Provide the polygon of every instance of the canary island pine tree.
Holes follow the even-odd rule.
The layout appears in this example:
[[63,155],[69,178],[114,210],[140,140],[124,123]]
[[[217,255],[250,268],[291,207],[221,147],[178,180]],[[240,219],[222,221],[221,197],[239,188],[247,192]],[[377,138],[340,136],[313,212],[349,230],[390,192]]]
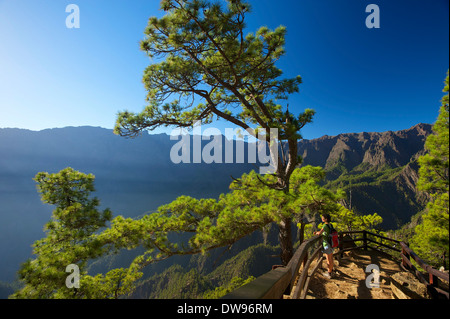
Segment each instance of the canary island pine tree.
[[[90,198],[90,193],[94,191],[94,176],[81,173],[69,167],[55,174],[41,173],[36,174],[35,180],[43,202],[55,206],[51,219],[45,226],[46,237],[33,243],[33,253],[36,258],[30,259],[21,265],[18,274],[23,287],[12,295],[11,298],[24,299],[68,299],[91,298],[117,298],[128,293],[132,287],[130,285],[142,275],[137,269],[115,269],[104,275],[100,274],[94,277],[87,275],[87,266],[89,261],[97,258],[107,253],[105,243],[98,240],[96,232],[107,226],[113,215],[109,209],[98,211],[99,202],[98,198]],[[75,286],[70,278],[72,272],[67,272],[68,266],[73,266],[69,269],[77,269],[78,282]]]
[[[305,213],[330,212],[337,211],[341,206],[337,203],[345,195],[341,192],[335,193],[321,187],[318,183],[325,173],[321,167],[306,166],[295,170],[292,175],[289,192],[283,192],[267,187],[262,187],[261,183],[276,183],[276,177],[271,175],[260,176],[253,171],[232,182],[230,186],[230,192],[222,195],[217,199],[198,199],[187,196],[181,196],[171,203],[159,207],[157,211],[137,219],[118,216],[111,221],[111,226],[99,234],[98,238],[107,251],[119,251],[123,249],[134,249],[141,247],[145,248],[145,253],[136,257],[129,269],[142,269],[148,265],[168,258],[175,255],[189,255],[203,253],[216,248],[231,246],[237,241],[256,231],[261,230],[273,223],[277,223],[286,218],[294,219]],[[176,241],[176,234],[180,235]]]
[[426,212],[422,217],[422,223],[416,227],[415,234],[411,240],[411,247],[421,256],[433,265],[442,266],[448,265],[449,247],[449,94],[449,78],[448,71],[443,92],[447,93],[442,99],[442,104],[439,111],[439,115],[433,127],[433,133],[427,138],[425,146],[427,154],[419,158],[419,162],[420,166],[419,173],[418,189],[428,193],[431,199],[426,208]]
[[[250,4],[240,0],[223,0],[215,2],[200,0],[162,0],[161,9],[167,13],[161,18],[153,17],[149,19],[141,47],[155,62],[146,68],[143,78],[143,82],[147,91],[148,105],[141,113],[119,112],[115,129],[116,134],[128,137],[139,135],[143,130],[151,130],[162,127],[192,128],[195,123],[209,124],[218,119],[222,119],[257,138],[269,142],[270,129],[278,129],[278,139],[286,148],[285,156],[278,156],[273,174],[275,178],[270,184],[259,185],[289,194],[291,175],[301,161],[297,154],[297,145],[301,138],[300,131],[304,126],[312,121],[314,110],[308,109],[296,116],[288,111],[288,105],[282,106],[279,101],[287,100],[290,94],[298,92],[302,81],[300,76],[293,78],[282,78],[283,72],[276,66],[276,62],[285,54],[285,43],[286,29],[283,25],[271,31],[268,27],[262,27],[254,33],[245,34],[245,19],[250,10]],[[284,207],[279,207],[273,219],[277,221],[279,228],[279,238],[282,249],[282,260],[286,265],[293,253],[291,229],[292,220]]]

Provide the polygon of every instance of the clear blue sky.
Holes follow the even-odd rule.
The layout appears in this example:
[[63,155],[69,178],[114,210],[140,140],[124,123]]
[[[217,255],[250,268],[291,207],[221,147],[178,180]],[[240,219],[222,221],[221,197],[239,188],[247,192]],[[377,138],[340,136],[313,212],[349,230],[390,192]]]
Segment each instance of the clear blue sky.
[[[253,9],[248,18],[248,31],[255,31],[259,26],[266,25],[271,28],[284,24],[288,31],[286,46],[287,53],[278,64],[288,78],[301,74],[303,82],[300,93],[292,96],[289,102],[291,110],[297,113],[306,108],[314,108],[317,112],[314,122],[302,131],[305,139],[350,132],[401,130],[421,122],[434,123],[437,117],[449,58],[449,0],[250,0]],[[113,128],[117,111],[126,109],[137,112],[145,106],[145,91],[141,82],[143,71],[150,61],[138,47],[149,16],[162,16],[158,0],[0,0],[0,127],[15,127],[36,130],[56,127],[89,125]],[[367,4],[376,3],[380,9],[380,29],[368,29],[365,24]],[[80,29],[66,29],[66,6],[72,3],[80,7]]]

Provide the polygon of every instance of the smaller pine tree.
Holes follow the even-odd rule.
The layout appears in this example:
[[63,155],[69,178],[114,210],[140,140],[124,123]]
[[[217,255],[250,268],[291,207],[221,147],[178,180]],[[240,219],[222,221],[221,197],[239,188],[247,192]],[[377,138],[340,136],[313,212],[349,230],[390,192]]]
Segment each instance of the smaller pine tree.
[[449,142],[449,78],[448,71],[443,92],[447,93],[442,99],[442,105],[440,109],[438,118],[433,127],[433,134],[427,138],[425,146],[427,154],[418,159],[420,165],[419,174],[418,189],[426,192],[430,195],[431,199],[426,208],[426,211],[422,218],[423,222],[416,227],[415,234],[411,240],[411,248],[420,256],[435,266],[447,266],[449,253]]
[[[43,202],[55,206],[51,219],[45,226],[46,237],[33,243],[33,252],[36,257],[25,262],[18,271],[19,277],[23,284],[22,288],[14,293],[10,298],[25,299],[69,299],[92,298],[116,298],[129,292],[130,284],[142,275],[134,269],[115,269],[104,275],[100,274],[94,277],[88,276],[87,271],[88,262],[105,254],[109,249],[105,242],[101,242],[96,234],[100,229],[105,228],[113,216],[109,209],[98,211],[99,202],[98,198],[90,198],[90,194],[94,191],[94,181],[95,177],[91,174],[84,174],[71,168],[67,168],[55,174],[39,173],[34,177]],[[67,280],[71,275],[67,270],[68,266],[77,267],[78,285],[68,285]]]

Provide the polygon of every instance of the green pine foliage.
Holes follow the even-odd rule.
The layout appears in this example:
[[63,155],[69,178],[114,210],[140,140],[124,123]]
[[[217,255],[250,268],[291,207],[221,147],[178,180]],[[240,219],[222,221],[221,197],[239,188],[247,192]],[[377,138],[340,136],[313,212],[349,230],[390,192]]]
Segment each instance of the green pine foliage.
[[[153,58],[165,58],[162,62],[151,64],[144,72],[143,81],[148,92],[147,98],[149,105],[140,113],[121,112],[117,118],[116,132],[121,135],[133,136],[145,129],[153,129],[160,126],[191,127],[197,120],[204,124],[210,124],[217,116],[246,129],[255,124],[262,128],[277,127],[287,135],[294,134],[306,123],[310,121],[313,112],[309,110],[288,124],[278,121],[285,118],[281,105],[276,104],[276,100],[286,99],[289,94],[297,92],[301,80],[300,76],[290,79],[279,79],[283,72],[274,65],[285,53],[284,49],[286,29],[283,25],[274,30],[262,27],[255,33],[244,34],[246,16],[251,10],[250,4],[240,0],[232,0],[213,2],[197,0],[163,0],[160,7],[166,14],[162,18],[150,17],[145,33],[145,38],[141,43],[141,49]],[[176,97],[172,101],[168,97]]]
[[[116,298],[129,292],[130,287],[129,283],[139,278],[141,274],[133,269],[116,269],[105,275],[99,275],[92,277],[87,274],[88,262],[97,258],[107,253],[104,243],[98,240],[97,233],[107,226],[112,217],[112,213],[109,209],[98,211],[99,202],[98,198],[90,198],[90,194],[94,191],[94,176],[90,174],[86,175],[71,168],[67,168],[55,174],[43,173],[37,173],[35,180],[43,202],[55,206],[51,220],[45,225],[44,230],[47,236],[33,244],[33,253],[36,258],[30,259],[21,265],[18,275],[23,287],[14,293],[10,298],[51,299],[106,298]],[[67,287],[66,280],[69,275],[65,268],[70,265],[75,265],[79,268],[80,288]]]
[[[261,230],[279,221],[280,207],[284,207],[283,213],[286,217],[295,218],[307,214],[337,210],[341,207],[337,202],[344,195],[326,190],[318,184],[325,174],[320,167],[306,166],[293,172],[290,192],[286,194],[267,187],[261,187],[261,183],[270,183],[274,181],[273,175],[261,176],[252,171],[230,185],[230,193],[220,195],[220,199],[198,199],[182,196],[173,202],[162,206],[155,212],[135,219],[118,216],[113,219],[110,210],[98,211],[99,199],[89,197],[94,190],[94,176],[81,173],[69,168],[55,174],[40,173],[35,177],[43,202],[56,206],[52,218],[45,227],[46,237],[33,244],[35,257],[22,265],[19,274],[24,287],[14,294],[12,298],[122,298],[128,296],[135,288],[144,268],[148,265],[175,255],[190,255],[204,253],[219,247],[228,247],[257,230]],[[88,263],[103,256],[117,253],[124,249],[132,250],[139,248],[144,253],[135,258],[128,268],[111,269],[107,274],[88,274]],[[255,256],[256,249],[231,261],[231,265],[238,265],[236,273],[230,272],[226,266],[211,275],[213,281],[223,286],[235,277],[244,278],[251,276],[247,266],[249,262],[248,256]],[[77,265],[80,270],[80,288],[66,287],[67,274],[65,270],[68,265]],[[179,281],[183,282],[195,275],[195,282],[199,284],[198,293],[205,292],[208,285],[199,274],[189,272]],[[174,234],[191,234],[186,240],[174,240]],[[259,269],[263,273],[268,269]],[[280,263],[273,260],[272,264]]]
[[[143,82],[147,91],[147,105],[141,113],[123,111],[118,114],[114,133],[122,136],[135,137],[145,130],[153,130],[159,127],[169,127],[190,129],[196,124],[209,124],[221,119],[246,132],[272,147],[270,138],[271,128],[278,131],[277,139],[284,143],[285,149],[273,172],[275,178],[266,187],[288,194],[291,176],[301,160],[298,156],[298,141],[302,138],[299,130],[312,121],[315,112],[309,108],[297,115],[290,113],[287,107],[280,104],[288,99],[291,94],[299,92],[301,77],[283,78],[283,73],[275,64],[285,53],[286,27],[280,26],[273,31],[264,25],[253,33],[246,34],[246,18],[251,10],[250,4],[240,0],[205,1],[201,0],[163,0],[160,8],[166,13],[162,18],[153,17],[149,19],[141,49],[157,62],[150,65],[144,71]],[[223,237],[232,238],[259,228],[270,221],[276,220],[280,230],[280,241],[283,263],[287,264],[293,252],[290,230],[292,220],[282,207],[277,210],[271,208],[269,213],[261,211],[257,204],[249,218],[255,220],[250,224],[244,223],[247,230],[230,228],[225,224],[232,219],[218,217],[217,223],[213,223],[203,216],[198,228],[203,230],[204,237],[197,236],[194,240],[200,251],[205,241],[220,239],[214,245],[224,245]],[[248,209],[242,208],[238,214],[235,208],[228,213],[236,216],[234,224],[248,215]],[[175,250],[158,242],[164,246],[162,250]],[[186,223],[197,222],[192,219]],[[230,202],[237,200],[228,198]],[[206,229],[211,233],[206,235]]]
[[[319,181],[324,177],[324,171],[319,167],[305,166],[293,172],[289,193],[280,192],[268,187],[261,187],[261,183],[269,184],[274,182],[275,177],[269,175],[261,176],[252,171],[231,183],[229,193],[221,195],[219,199],[198,199],[186,196],[181,196],[171,203],[161,206],[156,212],[137,219],[125,218],[118,216],[111,221],[111,227],[97,235],[97,239],[107,245],[111,251],[119,251],[123,249],[135,249],[142,246],[146,252],[135,259],[132,266],[141,269],[155,262],[163,260],[175,255],[190,255],[204,253],[220,247],[228,247],[243,238],[274,223],[280,223],[283,218],[296,218],[305,214],[313,214],[323,212],[331,212],[339,209],[338,201],[342,198],[343,194],[339,192],[334,193],[318,185]],[[173,240],[173,234],[190,234],[188,241],[179,241]]]
[[[13,294],[11,298],[124,298],[134,291],[145,267],[155,262],[164,260],[176,255],[187,255],[202,254],[220,247],[228,247],[256,231],[260,231],[280,222],[281,218],[290,218],[299,221],[302,239],[305,227],[301,227],[305,216],[312,217],[319,213],[331,213],[336,219],[350,227],[372,227],[378,223],[377,216],[356,216],[338,203],[346,195],[340,191],[333,192],[319,185],[326,175],[321,167],[306,166],[293,171],[288,194],[260,185],[273,183],[277,178],[270,175],[261,176],[252,171],[231,183],[229,193],[223,194],[217,199],[197,199],[183,195],[171,203],[161,206],[158,211],[133,219],[120,216],[113,218],[110,210],[98,211],[99,200],[90,196],[94,190],[94,176],[81,173],[69,168],[54,174],[40,173],[35,178],[43,202],[56,206],[51,219],[45,226],[46,237],[33,244],[35,258],[24,263],[18,273],[24,287]],[[159,298],[180,296],[180,298],[197,296],[221,286],[213,295],[228,291],[233,278],[249,278],[256,272],[263,273],[269,268],[258,269],[256,260],[261,261],[269,255],[280,255],[280,248],[268,252],[268,245],[253,247],[226,262],[206,277],[194,269],[174,275],[175,268],[160,276],[171,279],[163,287],[172,286],[166,291],[153,285],[151,289],[160,292]],[[142,251],[127,268],[111,269],[105,274],[88,274],[88,264],[103,256],[118,253],[124,249]],[[80,288],[66,287],[66,266],[76,264],[80,270]],[[182,286],[187,282],[192,282],[187,294]],[[236,279],[233,287],[243,282]],[[269,264],[280,264],[275,260],[271,260]],[[159,278],[153,282],[162,282]]]
[[[283,144],[283,153],[273,174],[260,175],[253,171],[233,181],[229,192],[216,199],[200,199],[184,196],[158,208],[156,212],[137,218],[112,217],[111,210],[99,211],[100,200],[91,197],[94,187],[94,176],[67,168],[55,174],[39,173],[35,178],[43,202],[54,206],[52,217],[44,229],[46,236],[33,244],[34,258],[24,263],[18,271],[22,286],[11,298],[124,298],[144,287],[152,287],[150,298],[195,298],[200,296],[216,298],[253,279],[248,270],[257,253],[273,249],[258,245],[230,260],[209,274],[200,273],[196,268],[185,270],[180,266],[172,266],[162,273],[137,284],[146,266],[177,255],[186,256],[206,253],[217,248],[230,247],[242,238],[275,224],[279,227],[279,246],[277,250],[283,264],[287,264],[293,254],[291,224],[297,220],[300,231],[300,242],[314,230],[307,223],[308,219],[320,213],[330,213],[338,230],[375,230],[383,220],[377,213],[361,215],[340,205],[347,196],[341,187],[382,185],[401,170],[397,169],[364,172],[364,166],[356,177],[338,162],[335,171],[344,176],[326,187],[322,185],[326,174],[322,167],[306,166],[299,168],[298,141],[302,138],[299,130],[312,121],[315,111],[308,109],[296,116],[278,103],[288,100],[289,95],[299,91],[301,77],[286,79],[275,63],[284,55],[286,28],[281,26],[273,30],[263,26],[254,33],[244,34],[246,16],[251,10],[249,3],[239,0],[213,2],[198,0],[163,0],[160,8],[167,13],[161,18],[151,17],[140,48],[157,61],[146,68],[143,78],[148,104],[141,113],[119,112],[114,133],[132,138],[144,131],[166,126],[191,129],[195,123],[209,124],[218,119],[226,120],[268,143],[270,129],[278,129],[278,138]],[[448,94],[444,97],[438,120],[426,144],[428,154],[420,159],[420,189],[429,193],[432,199],[411,242],[419,255],[424,254],[435,263],[445,252],[448,259]],[[124,249],[144,251],[126,268],[113,269],[104,274],[88,274],[89,263],[103,256],[118,253]],[[67,265],[76,265],[80,270],[80,288],[66,286]],[[448,75],[444,91],[448,93]],[[257,132],[265,132],[264,136],[257,136]]]
[[449,138],[449,78],[448,71],[443,92],[447,93],[442,100],[442,105],[439,111],[439,115],[433,127],[433,134],[428,137],[425,145],[427,154],[419,158],[420,168],[419,172],[420,176],[418,184],[418,189],[426,192],[432,197],[427,206],[426,211],[422,216],[422,223],[416,227],[414,236],[411,239],[411,247],[420,256],[425,259],[430,263],[437,266],[448,266],[449,250]]
[[[381,224],[383,220],[381,216],[376,213],[364,215],[351,210],[341,206],[339,210],[335,212],[332,216],[332,221],[334,228],[340,231],[349,231],[364,230],[372,232],[381,233],[381,231],[376,227]],[[320,229],[322,225],[320,223],[319,227]]]
[[433,134],[427,138],[425,146],[427,153],[419,159],[420,167],[420,178],[418,184],[419,189],[427,192],[433,195],[438,195],[448,193],[449,187],[449,174],[448,176],[449,163],[449,98],[448,94],[449,90],[449,77],[447,76],[443,92],[447,93],[442,99],[442,105],[439,111],[439,115],[433,127]]

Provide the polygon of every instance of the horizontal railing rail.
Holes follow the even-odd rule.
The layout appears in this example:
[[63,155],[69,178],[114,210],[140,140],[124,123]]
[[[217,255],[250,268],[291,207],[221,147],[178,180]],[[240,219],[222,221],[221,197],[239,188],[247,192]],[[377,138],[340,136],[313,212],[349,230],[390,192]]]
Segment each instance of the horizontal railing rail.
[[299,270],[302,264],[305,266],[308,261],[309,250],[317,248],[318,244],[322,244],[321,236],[315,236],[301,244],[294,254],[290,261],[286,266],[278,267],[262,275],[251,282],[237,289],[222,297],[222,299],[282,299],[285,294],[289,296],[298,276]]
[[[301,275],[300,275],[297,283],[290,296],[291,299],[305,299],[308,289],[311,278],[312,278],[317,270],[321,265],[324,258],[323,254],[319,254],[323,251],[321,244],[314,252],[312,255],[307,261],[305,265],[302,270]],[[309,272],[309,268],[316,257],[319,257],[316,262],[316,263],[311,272]]]
[[[321,264],[324,258],[322,253],[322,236],[314,236],[300,245],[287,265],[278,267],[262,275],[251,282],[225,295],[222,299],[282,299],[285,295],[289,295],[291,299],[305,299],[310,281]],[[449,274],[435,269],[431,266],[427,264],[420,258],[403,242],[379,235],[375,233],[366,231],[344,231],[339,233],[339,250],[334,254],[342,257],[345,251],[355,250],[360,249],[367,250],[368,248],[386,253],[386,248],[400,254],[401,266],[407,271],[412,271],[422,283],[426,284],[432,298],[449,298],[448,286]],[[428,275],[428,279],[413,265],[410,259],[411,257]],[[447,282],[447,290],[440,286],[440,279]],[[311,270],[310,269],[315,259],[317,261]],[[353,238],[349,235],[362,235]],[[357,246],[356,242],[363,242]],[[387,253],[394,257],[391,253]],[[302,266],[301,272],[299,271]]]
[[[449,274],[438,270],[429,265],[424,261],[405,243],[401,242],[402,251],[401,252],[401,256],[402,260],[401,265],[403,269],[413,272],[420,281],[427,286],[427,289],[430,294],[432,298],[439,298],[443,297],[449,300],[449,293],[448,289],[449,279]],[[425,275],[420,272],[413,264],[410,259],[411,257],[426,273]],[[440,279],[446,281],[447,286],[445,290],[440,285],[441,282]],[[426,275],[429,275],[427,280]]]
[[[366,250],[369,248],[380,251],[380,246],[397,252],[401,252],[400,245],[400,241],[396,240],[371,232],[365,231],[347,231],[339,232],[340,239],[339,250],[338,254],[342,257],[343,252],[351,250],[362,249]],[[355,245],[356,246],[346,247],[350,243],[356,244],[355,242],[363,242],[359,246]],[[346,235],[353,235],[356,234],[360,234],[363,236],[356,238],[352,238],[350,236],[344,237]],[[390,243],[392,245],[388,245],[386,242]],[[374,237],[374,239],[370,238],[370,236]],[[374,244],[376,245],[370,245],[370,243]],[[350,239],[346,239],[349,237]]]
[[[351,231],[347,232],[340,232],[340,248],[337,253],[342,257],[343,252],[346,251],[358,249],[365,249],[370,248],[376,250],[380,250],[380,247],[387,248],[400,253],[401,265],[404,270],[412,272],[422,283],[426,285],[429,293],[432,298],[444,298],[449,299],[448,285],[449,281],[449,274],[438,270],[429,265],[420,258],[406,243],[366,231]],[[362,237],[344,240],[344,235],[362,234]],[[415,267],[411,261],[411,258],[426,272],[423,274]],[[362,245],[356,245],[352,247],[345,247],[345,243],[352,243],[362,241]],[[440,287],[442,284],[441,280],[446,281],[446,287]],[[370,238],[369,236],[372,236],[381,240],[381,242]],[[386,242],[393,244],[389,246]],[[372,245],[376,243],[376,247]]]

